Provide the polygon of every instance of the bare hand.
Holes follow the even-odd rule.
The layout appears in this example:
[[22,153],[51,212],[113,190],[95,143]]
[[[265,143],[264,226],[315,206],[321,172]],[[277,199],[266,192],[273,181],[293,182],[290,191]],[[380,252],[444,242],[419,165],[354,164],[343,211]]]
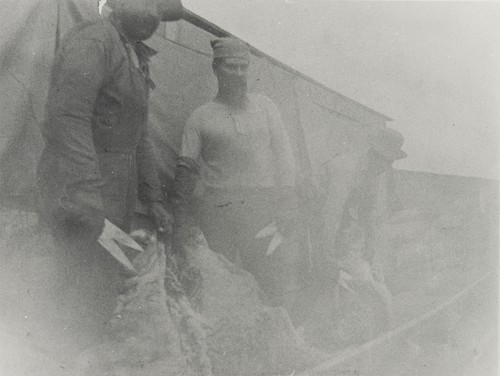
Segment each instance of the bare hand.
[[160,202],[153,202],[149,207],[149,214],[154,218],[157,229],[158,232],[163,233],[171,233],[172,231],[173,218],[167,211]]

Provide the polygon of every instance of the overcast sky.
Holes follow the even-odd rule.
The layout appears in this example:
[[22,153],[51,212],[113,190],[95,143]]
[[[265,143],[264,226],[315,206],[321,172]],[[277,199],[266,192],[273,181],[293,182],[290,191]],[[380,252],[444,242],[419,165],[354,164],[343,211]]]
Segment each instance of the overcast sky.
[[329,0],[182,0],[185,7],[214,23],[270,55],[339,92],[395,119],[390,125],[405,135],[405,149],[409,157],[397,163],[397,168],[461,175],[498,178],[498,157],[500,106],[500,2],[341,2]]

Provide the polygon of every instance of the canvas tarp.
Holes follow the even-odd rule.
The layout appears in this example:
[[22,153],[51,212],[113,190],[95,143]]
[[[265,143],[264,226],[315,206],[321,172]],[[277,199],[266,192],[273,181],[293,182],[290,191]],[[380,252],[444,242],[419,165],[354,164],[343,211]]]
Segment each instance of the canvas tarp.
[[[0,118],[0,198],[4,204],[11,201],[32,209],[36,203],[36,166],[43,144],[40,129],[43,119],[51,65],[54,54],[60,40],[71,27],[82,20],[99,18],[96,0],[7,0],[1,17],[0,72]],[[254,49],[249,86],[252,91],[263,92],[276,102],[281,112],[291,138],[300,177],[323,173],[322,164],[344,151],[343,141],[357,139],[356,132],[367,128],[366,123],[383,124],[388,118],[317,84]],[[157,33],[147,43],[159,52],[152,62],[152,77],[158,87],[152,92],[150,118],[161,175],[165,180],[172,176],[183,128],[187,118],[194,109],[214,97],[216,82],[211,70],[211,53],[209,41],[215,36],[183,20],[161,25]]]
[[[97,8],[93,1],[68,2],[49,0],[8,0],[2,3],[0,50],[0,122],[1,126],[0,141],[0,186],[2,198],[11,197],[20,197],[32,201],[35,196],[35,175],[37,162],[43,145],[40,129],[40,125],[43,120],[52,60],[61,37],[75,23],[98,16]],[[30,206],[32,202],[22,202]]]

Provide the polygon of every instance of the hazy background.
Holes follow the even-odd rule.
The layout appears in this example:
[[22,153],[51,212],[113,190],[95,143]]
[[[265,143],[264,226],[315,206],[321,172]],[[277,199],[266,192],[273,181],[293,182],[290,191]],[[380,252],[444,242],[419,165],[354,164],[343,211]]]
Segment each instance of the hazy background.
[[389,125],[403,133],[406,139],[404,148],[409,158],[396,163],[395,168],[460,175],[498,178],[498,160],[500,85],[500,2],[341,2],[328,0],[182,0],[185,7],[253,45],[257,48],[331,88],[394,119]]

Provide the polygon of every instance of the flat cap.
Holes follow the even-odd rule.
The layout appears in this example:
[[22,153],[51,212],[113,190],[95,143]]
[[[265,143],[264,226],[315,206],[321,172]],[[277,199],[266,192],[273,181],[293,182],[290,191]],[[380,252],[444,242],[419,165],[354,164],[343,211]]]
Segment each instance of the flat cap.
[[211,45],[213,50],[213,58],[232,58],[230,57],[243,58],[249,60],[250,54],[249,49],[249,45],[240,40],[232,37],[225,37],[223,38],[219,38],[211,41]]
[[183,15],[183,8],[181,0],[108,0],[105,4],[114,10],[118,10],[123,7],[133,9],[151,9],[151,7],[157,7],[158,14],[157,15],[161,21],[176,21],[182,19]]

